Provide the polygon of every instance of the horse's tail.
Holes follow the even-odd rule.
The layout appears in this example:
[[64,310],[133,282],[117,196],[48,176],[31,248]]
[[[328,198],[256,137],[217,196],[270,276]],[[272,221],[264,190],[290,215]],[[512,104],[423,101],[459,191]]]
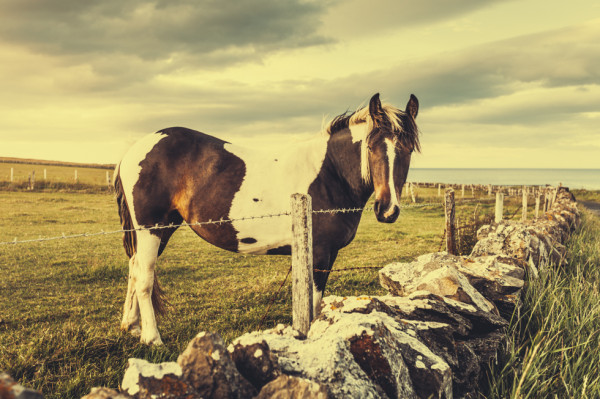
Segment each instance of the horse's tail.
[[114,186],[122,229],[124,230],[123,237],[123,244],[126,254],[130,258],[135,254],[137,245],[136,235],[128,205],[126,200],[120,175],[120,165],[117,165],[114,175]]
[[[130,212],[126,200],[120,175],[120,165],[117,165],[114,175],[114,186],[121,224],[123,231],[123,244],[126,254],[130,259],[135,255],[137,247],[137,238]],[[152,303],[156,314],[161,315],[166,314],[166,301],[164,297],[164,292],[159,283],[155,271],[152,295]]]

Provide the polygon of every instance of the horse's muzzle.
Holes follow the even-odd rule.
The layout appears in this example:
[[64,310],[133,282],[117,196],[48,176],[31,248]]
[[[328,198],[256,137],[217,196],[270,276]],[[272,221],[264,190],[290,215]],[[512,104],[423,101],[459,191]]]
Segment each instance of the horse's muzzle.
[[382,207],[380,201],[375,201],[374,210],[376,217],[379,222],[386,223],[392,223],[396,221],[398,217],[400,212],[400,208],[396,205],[393,206],[393,209],[389,209]]

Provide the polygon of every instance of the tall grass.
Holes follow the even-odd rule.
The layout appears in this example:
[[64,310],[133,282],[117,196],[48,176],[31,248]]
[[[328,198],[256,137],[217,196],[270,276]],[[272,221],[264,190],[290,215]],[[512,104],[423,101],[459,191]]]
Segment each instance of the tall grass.
[[539,280],[530,280],[523,299],[522,313],[513,315],[508,331],[508,340],[496,366],[491,368],[488,398],[600,398],[600,219],[585,209],[582,213],[582,225],[567,243],[567,264],[564,268],[552,265],[541,271]]

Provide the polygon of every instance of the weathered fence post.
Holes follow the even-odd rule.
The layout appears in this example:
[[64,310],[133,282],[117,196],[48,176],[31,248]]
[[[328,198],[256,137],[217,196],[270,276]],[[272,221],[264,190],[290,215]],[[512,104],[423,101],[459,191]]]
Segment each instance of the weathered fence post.
[[447,252],[453,255],[456,255],[455,228],[455,203],[454,199],[455,197],[454,190],[451,188],[445,190],[445,206],[446,240],[446,248]]
[[410,183],[410,191],[412,202],[412,203],[416,203],[416,198],[414,190],[413,185],[414,184]]
[[74,182],[77,183],[78,181],[78,172],[76,168],[74,171]]
[[540,195],[538,191],[538,194],[536,196],[535,213],[535,218],[538,218],[539,216],[539,211],[540,205],[541,193]]
[[488,196],[492,196],[492,185],[490,184],[488,184]]
[[441,195],[441,184],[438,184],[438,197],[442,196]]
[[106,171],[106,179],[107,185],[110,189],[111,187],[111,180],[109,171]]
[[44,177],[43,176],[44,180],[47,180],[47,170],[45,167],[43,171]]
[[495,223],[500,223],[500,222],[503,218],[503,200],[504,194],[499,191],[496,194],[495,218]]
[[10,182],[12,183],[14,180],[14,168],[11,167],[10,170]]
[[475,197],[474,190],[474,186],[475,185],[471,184],[471,195],[474,199]]
[[560,185],[555,188],[554,187],[554,192],[552,198],[551,206],[555,203],[557,196],[559,190],[562,185],[561,183]]
[[461,191],[461,198],[464,198],[465,192],[465,186],[466,185],[462,184]]
[[522,220],[524,223],[527,219],[528,196],[527,186],[523,186],[522,193]]
[[30,190],[34,190],[35,186],[35,170],[33,170],[31,175],[30,186]]
[[313,318],[313,258],[312,227],[312,204],[311,197],[306,194],[292,194],[291,199],[292,233],[292,306],[293,328],[306,335],[310,327],[310,324]]

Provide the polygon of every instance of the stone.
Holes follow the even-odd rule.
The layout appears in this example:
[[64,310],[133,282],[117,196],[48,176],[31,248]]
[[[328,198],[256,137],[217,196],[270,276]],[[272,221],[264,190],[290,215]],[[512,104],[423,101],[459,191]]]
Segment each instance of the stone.
[[255,389],[237,370],[220,336],[214,333],[201,332],[189,343],[186,349],[179,357],[177,362],[182,370],[182,378],[191,385],[200,396],[206,398],[247,398],[252,397],[257,393]]
[[82,397],[81,399],[129,399],[134,398],[126,393],[116,391],[116,390],[108,388],[94,387],[89,394]]
[[484,297],[473,287],[465,276],[457,270],[457,266],[460,262],[460,258],[444,253],[430,253],[418,257],[415,261],[408,263],[393,263],[386,266],[379,271],[379,277],[381,285],[394,295],[401,296],[407,296],[417,291],[427,291],[433,294],[471,304],[484,311],[489,312],[495,311],[494,305]]
[[17,383],[13,380],[11,376],[5,373],[0,373],[0,399],[44,399],[43,395],[39,392],[25,387]]
[[281,371],[278,365],[277,357],[271,351],[265,341],[253,343],[249,345],[243,345],[240,343],[229,345],[228,350],[235,365],[240,374],[255,387],[258,392],[263,386],[281,375]]
[[139,399],[149,399],[157,397],[168,399],[172,398],[193,399],[201,398],[200,396],[188,382],[184,381],[182,369],[176,362],[167,362],[158,364],[154,364],[142,359],[130,358],[121,386],[124,392]]
[[309,380],[297,377],[285,375],[282,375],[265,385],[260,392],[256,399],[325,399],[329,398],[326,387],[323,385]]

